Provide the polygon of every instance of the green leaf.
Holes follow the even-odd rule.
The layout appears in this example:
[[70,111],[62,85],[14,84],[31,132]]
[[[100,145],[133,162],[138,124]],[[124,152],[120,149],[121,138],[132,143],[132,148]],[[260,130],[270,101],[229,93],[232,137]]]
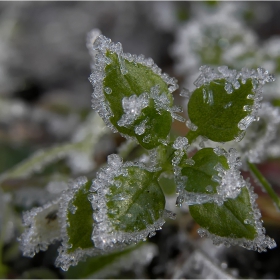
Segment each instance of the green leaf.
[[193,205],[189,206],[190,213],[196,222],[201,226],[206,229],[211,233],[221,237],[236,238],[244,238],[252,240],[257,236],[257,232],[253,224],[254,222],[254,218],[252,214],[252,206],[250,202],[250,199],[247,188],[242,188],[241,192],[237,198],[227,200],[221,207],[215,203],[207,203],[199,205]]
[[[162,217],[163,212],[165,205],[165,199],[162,191],[153,173],[135,166],[127,168],[127,174],[116,177],[113,184],[109,186],[110,192],[106,195],[108,211],[108,217],[116,231],[123,231],[128,233],[130,232],[141,231],[147,229],[148,225],[153,225],[156,221]],[[114,183],[117,182],[118,186]]]
[[203,235],[206,235],[212,238],[215,244],[239,245],[252,250],[265,251],[267,247],[272,249],[275,245],[274,240],[264,235],[261,221],[260,219],[261,215],[256,205],[255,200],[256,196],[253,192],[252,188],[248,182],[243,179],[238,168],[240,164],[239,158],[237,153],[233,148],[227,152],[219,148],[206,148],[197,152],[192,158],[192,166],[182,163],[183,166],[179,175],[186,180],[179,180],[178,192],[180,194],[178,198],[179,202],[186,200],[191,215],[198,224],[203,228],[198,231]]
[[220,184],[216,181],[213,181],[213,176],[218,176],[218,171],[213,168],[219,163],[223,166],[224,169],[229,169],[227,162],[226,156],[220,156],[215,153],[212,148],[204,148],[196,153],[192,158],[194,165],[190,166],[186,166],[182,169],[181,174],[188,177],[186,187],[185,185],[185,190],[189,192],[199,193],[212,194],[217,193],[216,187]]
[[59,212],[58,214],[60,219],[62,236],[62,245],[58,250],[59,254],[55,262],[56,266],[60,266],[63,270],[67,270],[72,265],[77,265],[80,260],[84,259],[88,256],[95,256],[103,253],[100,250],[95,248],[91,236],[93,228],[93,210],[88,199],[88,194],[91,183],[84,177],[80,177],[68,185],[68,189],[62,194]]
[[243,69],[239,72],[229,69],[225,66],[218,67],[216,71],[207,66],[202,66],[200,69],[201,74],[194,83],[197,88],[193,91],[188,104],[188,112],[190,120],[186,123],[191,130],[187,137],[191,143],[196,137],[200,135],[216,142],[225,142],[233,140],[241,141],[245,134],[245,131],[252,122],[258,119],[258,111],[262,97],[263,84],[274,81],[273,76],[269,75],[268,72],[261,68],[254,70]]
[[175,113],[181,110],[177,107],[173,106],[173,97],[171,92],[178,88],[176,80],[171,78],[166,74],[161,74],[161,70],[157,67],[151,59],[145,59],[143,55],[137,56],[129,54],[123,54],[121,45],[120,43],[114,44],[107,38],[101,35],[94,43],[94,48],[99,52],[96,58],[96,64],[90,79],[94,87],[93,100],[93,108],[96,109],[107,125],[115,131],[119,132],[126,137],[136,138],[144,148],[149,149],[156,147],[160,144],[159,140],[166,140],[171,128],[172,118],[183,119]]
[[164,222],[163,217],[164,213],[165,201],[164,195],[157,181],[159,174],[147,169],[144,165],[130,162],[123,164],[121,159],[116,155],[110,155],[108,158],[108,165],[97,173],[97,177],[93,182],[91,190],[93,193],[91,201],[94,209],[97,209],[93,216],[95,221],[92,238],[96,247],[102,249],[110,248],[116,244],[128,244],[137,242],[155,234],[155,230],[160,229]]
[[228,94],[225,89],[226,80],[223,79],[213,81],[208,85],[204,85],[196,89],[191,96],[188,105],[188,111],[191,122],[197,126],[196,134],[204,136],[213,141],[220,142],[224,142],[234,140],[242,132],[238,127],[239,122],[250,113],[243,110],[243,106],[252,106],[254,101],[247,98],[248,94],[254,94],[252,90],[253,88],[251,81],[247,80],[246,84],[241,84],[239,89],[235,89],[231,94]]

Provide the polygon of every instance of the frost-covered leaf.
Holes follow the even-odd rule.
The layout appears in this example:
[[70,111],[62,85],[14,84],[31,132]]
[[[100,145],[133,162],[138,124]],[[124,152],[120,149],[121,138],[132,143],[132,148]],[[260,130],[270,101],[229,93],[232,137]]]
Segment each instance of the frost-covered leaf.
[[23,225],[28,228],[24,232],[19,239],[21,243],[21,248],[24,256],[32,257],[41,250],[43,251],[47,250],[48,246],[55,241],[61,240],[61,226],[59,222],[58,215],[60,198],[55,201],[48,203],[41,207],[34,208],[31,210],[23,213]]
[[83,260],[88,256],[95,256],[102,253],[102,252],[94,247],[91,237],[93,226],[93,210],[88,199],[88,193],[91,183],[85,177],[81,177],[69,184],[68,190],[64,192],[61,198],[59,214],[62,236],[62,246],[58,249],[59,255],[56,260],[55,264],[65,270],[66,270],[72,265],[77,265],[79,261]]
[[254,70],[242,69],[241,73],[234,70],[230,70],[225,66],[218,67],[218,72],[206,66],[202,66],[200,69],[201,74],[194,83],[196,87],[190,98],[188,105],[188,112],[190,120],[187,124],[191,130],[188,138],[192,140],[199,135],[203,136],[217,142],[225,142],[233,140],[240,141],[243,137],[247,128],[253,121],[258,120],[258,110],[260,106],[263,85],[274,80],[272,76],[268,74],[268,72],[261,68]]
[[155,245],[151,243],[141,243],[129,247],[123,250],[100,256],[90,258],[85,262],[81,262],[75,267],[71,267],[66,274],[66,278],[80,278],[103,279],[109,277],[114,277],[118,276],[119,272],[125,270],[133,270],[137,265],[137,269],[138,269],[145,265],[149,264],[152,259],[157,253],[157,249]]
[[95,65],[90,80],[94,88],[93,99],[93,107],[100,115],[108,126],[115,132],[119,132],[127,138],[136,138],[144,148],[151,149],[159,145],[159,140],[164,140],[168,136],[171,126],[172,118],[183,120],[184,119],[175,113],[182,111],[179,107],[173,106],[173,97],[171,93],[178,88],[177,81],[166,74],[162,74],[160,69],[150,58],[146,59],[143,55],[137,56],[123,53],[122,46],[120,43],[115,44],[109,39],[101,34],[95,41],[93,47],[98,53],[95,58]]
[[226,245],[239,245],[252,250],[265,251],[267,247],[272,248],[276,246],[274,240],[264,235],[265,232],[260,221],[261,216],[255,202],[255,195],[249,183],[243,179],[238,169],[240,162],[236,152],[233,148],[227,152],[219,148],[214,149],[210,148],[206,148],[199,151],[192,157],[193,165],[189,166],[186,165],[181,168],[181,176],[186,179],[179,181],[178,188],[179,195],[178,199],[181,203],[184,199],[189,206],[190,213],[196,222],[203,228],[198,231],[202,234],[210,236],[216,244],[223,243]]
[[164,195],[158,183],[157,179],[159,175],[152,169],[148,170],[143,164],[130,162],[122,163],[122,159],[116,155],[110,155],[108,158],[108,165],[100,170],[97,174],[97,178],[93,182],[91,189],[92,195],[90,199],[94,210],[93,219],[94,217],[94,224],[92,238],[96,247],[102,249],[107,250],[113,247],[117,244],[131,244],[145,239],[149,235],[150,237],[154,235],[156,230],[160,229],[164,222],[163,217],[164,213],[165,201]]

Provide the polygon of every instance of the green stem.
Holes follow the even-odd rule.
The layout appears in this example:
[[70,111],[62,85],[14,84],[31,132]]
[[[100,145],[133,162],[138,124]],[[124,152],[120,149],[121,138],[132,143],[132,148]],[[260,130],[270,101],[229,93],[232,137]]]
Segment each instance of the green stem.
[[270,184],[266,179],[260,172],[256,166],[255,164],[251,163],[248,161],[247,163],[249,168],[251,172],[255,177],[261,185],[266,191],[275,204],[278,209],[279,211],[280,209],[280,199],[276,192],[275,192]]

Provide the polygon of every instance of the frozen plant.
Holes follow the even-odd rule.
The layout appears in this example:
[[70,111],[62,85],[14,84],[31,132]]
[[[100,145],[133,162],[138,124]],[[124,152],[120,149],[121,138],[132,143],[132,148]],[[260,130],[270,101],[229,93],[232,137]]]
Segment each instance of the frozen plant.
[[[166,219],[175,218],[173,213],[165,209],[165,196],[159,182],[160,175],[172,174],[177,187],[177,206],[187,203],[191,216],[201,227],[198,232],[202,236],[209,236],[215,244],[238,245],[247,249],[262,252],[273,248],[277,245],[273,239],[265,235],[260,212],[256,203],[256,195],[249,181],[242,176],[241,170],[248,168],[258,179],[275,203],[276,207],[280,208],[279,198],[251,161],[253,152],[244,153],[246,158],[241,158],[238,149],[243,150],[248,146],[241,144],[246,133],[254,133],[249,129],[252,123],[259,120],[263,89],[266,83],[272,82],[275,78],[262,68],[253,69],[231,70],[226,65],[214,69],[208,66],[200,66],[200,76],[194,81],[195,89],[191,93],[184,89],[181,94],[188,99],[187,107],[188,117],[187,121],[180,115],[182,108],[174,105],[173,92],[178,89],[177,80],[162,72],[152,59],[123,52],[121,43],[114,43],[108,38],[95,32],[91,54],[95,54],[90,81],[93,86],[92,105],[108,127],[147,150],[147,155],[134,161],[127,161],[117,154],[109,154],[107,164],[98,170],[95,178],[91,181],[84,176],[72,181],[57,199],[39,208],[35,208],[24,214],[25,231],[20,239],[24,255],[32,256],[39,250],[45,250],[54,239],[63,241],[55,264],[66,270],[88,256],[97,256],[120,250],[153,236],[163,225]],[[175,139],[171,137],[171,125],[174,120],[185,122],[189,129],[188,133]],[[273,112],[276,116],[280,112],[267,109],[266,113]],[[215,146],[207,146],[208,140],[214,142]],[[199,146],[195,144],[198,140],[202,141]],[[258,146],[268,143],[260,141]]]

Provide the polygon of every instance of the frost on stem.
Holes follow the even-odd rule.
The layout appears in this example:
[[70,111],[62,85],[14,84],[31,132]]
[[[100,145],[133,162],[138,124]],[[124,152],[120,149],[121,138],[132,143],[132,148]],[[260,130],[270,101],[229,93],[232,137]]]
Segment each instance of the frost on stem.
[[[163,217],[165,200],[160,188],[157,183],[157,180],[153,179],[153,172],[152,174],[142,162],[136,163],[129,162],[123,163],[121,158],[117,154],[108,156],[108,165],[99,171],[91,187],[89,197],[94,211],[93,216],[94,223],[92,235],[92,239],[96,247],[102,250],[108,251],[117,246],[124,246],[138,242],[154,235],[156,230],[159,230],[164,223]],[[157,200],[156,205],[153,201]]]

